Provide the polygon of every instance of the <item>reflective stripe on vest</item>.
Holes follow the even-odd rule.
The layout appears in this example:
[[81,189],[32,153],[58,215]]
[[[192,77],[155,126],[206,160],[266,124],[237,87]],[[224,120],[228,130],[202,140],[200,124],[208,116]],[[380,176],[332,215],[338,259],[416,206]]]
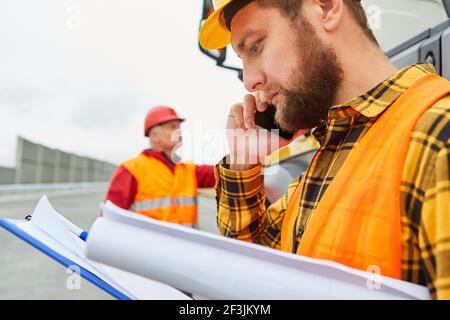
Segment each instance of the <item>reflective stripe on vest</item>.
[[135,211],[148,210],[152,210],[161,208],[165,207],[169,207],[174,205],[179,206],[188,206],[197,205],[198,201],[197,197],[174,197],[176,198],[168,197],[156,199],[151,200],[141,201],[134,202],[131,207],[131,210]]
[[198,201],[197,197],[178,197],[174,199],[176,200],[175,201],[176,205],[181,206],[186,206],[197,205]]

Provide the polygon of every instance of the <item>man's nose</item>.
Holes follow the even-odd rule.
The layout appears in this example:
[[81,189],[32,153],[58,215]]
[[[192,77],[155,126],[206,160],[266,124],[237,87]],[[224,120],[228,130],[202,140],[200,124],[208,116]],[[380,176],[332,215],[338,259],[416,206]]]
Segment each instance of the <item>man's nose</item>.
[[247,91],[252,92],[254,92],[258,90],[263,86],[265,82],[265,78],[264,73],[260,70],[254,67],[245,67],[244,65],[243,72],[243,77],[244,85]]

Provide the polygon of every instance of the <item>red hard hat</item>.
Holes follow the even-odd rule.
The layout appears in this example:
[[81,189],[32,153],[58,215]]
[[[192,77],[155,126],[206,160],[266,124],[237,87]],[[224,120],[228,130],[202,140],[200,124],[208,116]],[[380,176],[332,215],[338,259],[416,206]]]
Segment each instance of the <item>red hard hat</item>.
[[175,110],[169,107],[165,106],[158,106],[153,108],[148,112],[145,120],[144,133],[145,136],[148,137],[150,129],[160,124],[173,120],[184,121],[185,119],[178,117],[178,116]]

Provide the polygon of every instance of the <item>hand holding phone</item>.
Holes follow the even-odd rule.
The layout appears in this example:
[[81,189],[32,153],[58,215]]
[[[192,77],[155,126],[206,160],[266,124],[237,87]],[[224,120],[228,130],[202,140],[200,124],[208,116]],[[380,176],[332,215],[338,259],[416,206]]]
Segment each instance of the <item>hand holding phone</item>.
[[[288,144],[292,135],[282,131],[277,127],[274,120],[275,110],[274,106],[267,106],[257,102],[254,96],[249,94],[244,97],[244,103],[234,104],[230,111],[227,127],[227,134],[230,151],[230,159],[231,157],[230,169],[239,171],[248,170],[263,161],[264,157],[271,153],[282,146]],[[279,129],[273,132],[272,129]],[[257,110],[264,110],[263,112]]]
[[287,140],[291,140],[293,138],[294,134],[283,130],[276,124],[275,119],[275,114],[276,110],[273,105],[268,105],[264,112],[255,111],[255,124],[273,133],[277,134],[281,137]]

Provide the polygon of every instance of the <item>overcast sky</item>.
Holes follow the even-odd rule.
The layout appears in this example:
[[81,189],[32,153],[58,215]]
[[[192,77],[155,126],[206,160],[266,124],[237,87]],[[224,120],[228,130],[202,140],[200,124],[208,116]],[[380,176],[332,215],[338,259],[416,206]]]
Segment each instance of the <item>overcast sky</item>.
[[[213,61],[200,53],[197,43],[198,24],[202,10],[202,0],[153,1],[149,0],[0,0],[0,40],[2,47],[0,54],[0,166],[14,166],[16,137],[20,135],[30,140],[67,151],[116,163],[134,156],[148,144],[142,133],[146,110],[155,105],[166,104],[175,107],[180,115],[187,118],[184,128],[188,133],[203,130],[224,130],[228,108],[241,98],[245,92],[235,73],[216,67]],[[197,135],[195,145],[210,149],[193,159],[199,162],[215,162],[224,150]]]
[[[184,125],[186,147],[194,145],[197,152],[185,154],[197,162],[216,163],[226,150],[216,134],[224,130],[227,111],[233,103],[241,100],[246,91],[235,73],[219,68],[198,50],[198,25],[202,10],[202,0],[0,0],[0,166],[14,166],[16,137],[20,135],[35,142],[82,155],[117,163],[136,155],[149,144],[142,134],[144,117],[150,107],[161,104],[170,105],[177,109],[180,115],[188,119]],[[441,1],[409,0],[363,0],[371,24],[384,49],[391,48],[446,17]]]

